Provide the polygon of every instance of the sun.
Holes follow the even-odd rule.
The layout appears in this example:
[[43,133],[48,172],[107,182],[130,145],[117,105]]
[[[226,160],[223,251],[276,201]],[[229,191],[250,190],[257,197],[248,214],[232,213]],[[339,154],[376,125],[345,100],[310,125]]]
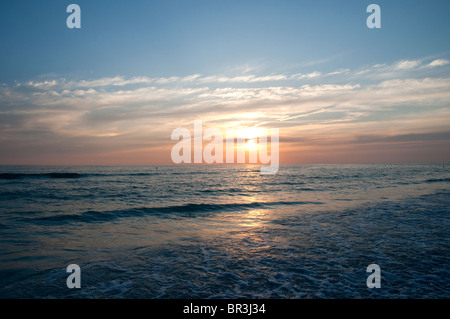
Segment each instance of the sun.
[[253,139],[249,139],[245,144],[245,146],[246,150],[250,151],[255,150],[257,150],[258,146]]

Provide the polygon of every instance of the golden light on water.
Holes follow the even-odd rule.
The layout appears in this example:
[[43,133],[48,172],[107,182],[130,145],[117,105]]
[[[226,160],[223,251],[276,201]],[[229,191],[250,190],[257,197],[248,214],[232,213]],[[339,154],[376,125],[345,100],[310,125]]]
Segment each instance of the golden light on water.
[[264,222],[265,222],[267,217],[264,211],[262,210],[255,209],[250,211],[242,217],[241,222],[240,220],[240,225],[246,227],[261,227]]

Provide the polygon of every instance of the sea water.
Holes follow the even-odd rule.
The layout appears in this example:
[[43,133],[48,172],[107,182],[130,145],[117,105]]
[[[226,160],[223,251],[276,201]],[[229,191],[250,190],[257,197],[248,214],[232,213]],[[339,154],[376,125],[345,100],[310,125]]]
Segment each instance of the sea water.
[[[0,298],[292,298],[450,298],[450,164],[362,164],[353,165],[282,165],[275,175],[261,175],[259,166],[243,165],[144,166],[128,167],[96,166],[90,167],[0,166]],[[81,272],[81,288],[68,289],[66,282],[68,275],[66,268],[72,264],[79,265]],[[380,265],[381,288],[367,287],[367,265]]]

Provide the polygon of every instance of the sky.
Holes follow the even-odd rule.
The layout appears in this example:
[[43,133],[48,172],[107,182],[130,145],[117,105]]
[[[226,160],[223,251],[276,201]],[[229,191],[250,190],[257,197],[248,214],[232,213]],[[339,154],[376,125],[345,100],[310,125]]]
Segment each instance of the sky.
[[[446,0],[419,1],[413,0],[285,1],[220,0],[150,1],[19,0],[2,3],[0,15],[0,165],[154,165],[171,164],[172,130],[181,127],[193,130],[195,120],[202,120],[204,127],[237,128],[253,127],[280,128],[280,163],[366,163],[389,162],[450,162],[450,29],[450,2]],[[66,8],[73,2],[81,7],[81,28],[68,29]],[[368,29],[366,8],[373,2],[381,7],[381,28]]]

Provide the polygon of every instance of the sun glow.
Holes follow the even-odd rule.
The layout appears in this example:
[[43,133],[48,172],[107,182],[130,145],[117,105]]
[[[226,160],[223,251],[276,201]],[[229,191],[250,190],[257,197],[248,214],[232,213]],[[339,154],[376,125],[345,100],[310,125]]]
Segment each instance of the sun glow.
[[249,151],[256,150],[258,149],[258,145],[253,139],[249,139],[245,144],[245,149]]

